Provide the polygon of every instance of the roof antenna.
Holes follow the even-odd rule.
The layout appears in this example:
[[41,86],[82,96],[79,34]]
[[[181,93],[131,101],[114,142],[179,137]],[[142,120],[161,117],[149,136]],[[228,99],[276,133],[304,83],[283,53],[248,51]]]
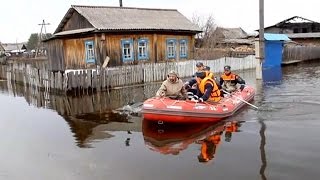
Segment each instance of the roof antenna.
[[120,7],[123,7],[122,0],[119,0]]

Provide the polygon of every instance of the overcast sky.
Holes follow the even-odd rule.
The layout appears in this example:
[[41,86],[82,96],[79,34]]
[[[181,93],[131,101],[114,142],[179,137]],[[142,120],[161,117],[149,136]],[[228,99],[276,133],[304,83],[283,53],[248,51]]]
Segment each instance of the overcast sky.
[[[119,6],[119,0],[1,0],[0,21],[0,42],[5,43],[18,41],[19,42],[27,41],[31,33],[39,33],[41,26],[38,25],[43,19],[50,24],[46,29],[48,33],[53,33],[71,5],[90,5],[113,6]],[[176,9],[188,18],[191,19],[194,13],[204,17],[212,15],[219,26],[228,27],[241,27],[246,31],[252,31],[259,28],[259,0],[172,0],[123,0],[123,6],[132,7],[157,8],[165,8]],[[320,0],[306,0],[302,1],[292,0],[265,0],[265,26],[273,25],[285,19],[295,16],[301,16],[308,19],[320,22],[319,8],[320,4]]]

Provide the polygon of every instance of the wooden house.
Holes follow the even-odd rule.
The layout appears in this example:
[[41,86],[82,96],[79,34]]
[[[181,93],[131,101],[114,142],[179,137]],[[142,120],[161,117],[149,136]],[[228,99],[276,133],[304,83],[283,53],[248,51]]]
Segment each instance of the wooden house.
[[25,43],[2,43],[2,46],[5,52],[6,53],[10,53],[12,55],[18,55],[26,51],[27,49]]
[[135,64],[147,62],[154,63],[166,61],[178,61],[192,59],[194,55],[194,35],[200,32],[200,29],[175,9],[152,9],[140,8],[118,7],[94,6],[77,6],[73,5],[64,16],[51,38],[45,41],[47,46],[50,69],[54,71],[63,71],[67,69],[78,69],[95,67],[104,63],[106,57],[110,57],[109,66],[119,66],[127,64]]
[[320,32],[320,23],[301,17],[297,16],[295,16],[288,19],[282,21],[274,25],[267,27],[264,28],[265,33],[285,34],[298,33],[309,33]]
[[243,45],[247,45],[249,46],[254,44],[253,38],[250,39],[250,36],[241,28],[227,28],[217,27],[214,33],[218,46],[223,47],[235,47],[233,48]]

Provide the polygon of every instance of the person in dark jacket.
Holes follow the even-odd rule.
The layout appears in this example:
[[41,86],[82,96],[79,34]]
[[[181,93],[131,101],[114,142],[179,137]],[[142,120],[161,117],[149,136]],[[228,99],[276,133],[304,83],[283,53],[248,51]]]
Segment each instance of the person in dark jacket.
[[206,101],[217,102],[221,99],[219,87],[215,81],[215,80],[206,75],[206,72],[204,71],[199,71],[201,72],[196,72],[196,78],[192,79],[185,84],[185,88],[189,90],[195,84],[197,84],[197,88],[196,91],[190,91],[194,94],[194,99],[192,99],[192,101],[197,102],[202,102]]
[[237,84],[240,84],[240,88],[239,89],[242,91],[244,89],[245,85],[245,81],[238,75],[231,72],[231,67],[229,65],[225,65],[227,66],[224,66],[224,72],[220,77],[220,84],[223,90],[228,92],[230,93],[236,91],[238,88],[237,89]]

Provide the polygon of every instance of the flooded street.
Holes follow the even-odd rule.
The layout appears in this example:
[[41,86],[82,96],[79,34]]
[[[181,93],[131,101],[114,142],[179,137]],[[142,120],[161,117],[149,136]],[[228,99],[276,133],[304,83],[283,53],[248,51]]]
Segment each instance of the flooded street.
[[[269,82],[263,83],[255,80],[255,70],[238,73],[245,79],[247,83],[254,86],[257,91],[253,104],[259,107],[259,111],[249,107],[243,108],[237,115],[217,124],[186,125],[176,126],[151,124],[143,121],[138,112],[128,116],[123,112],[118,113],[113,110],[129,104],[138,103],[153,95],[160,84],[114,90],[96,95],[85,95],[81,97],[71,97],[41,93],[19,85],[13,85],[5,81],[0,81],[0,101],[1,109],[0,130],[1,134],[0,139],[2,146],[0,153],[1,164],[0,173],[0,179],[15,180],[48,180],[65,179],[69,180],[106,179],[116,180],[121,179],[139,180],[186,179],[235,179],[239,180],[274,179],[288,179],[292,180],[309,179],[317,179],[319,174],[320,157],[317,153],[320,149],[320,139],[318,135],[320,127],[320,63],[315,62],[283,67],[276,73],[267,74]],[[206,147],[212,150],[212,156],[207,163],[199,162],[199,156],[204,145],[217,132],[220,137]],[[229,127],[231,121],[234,128],[227,129],[223,127]]]

